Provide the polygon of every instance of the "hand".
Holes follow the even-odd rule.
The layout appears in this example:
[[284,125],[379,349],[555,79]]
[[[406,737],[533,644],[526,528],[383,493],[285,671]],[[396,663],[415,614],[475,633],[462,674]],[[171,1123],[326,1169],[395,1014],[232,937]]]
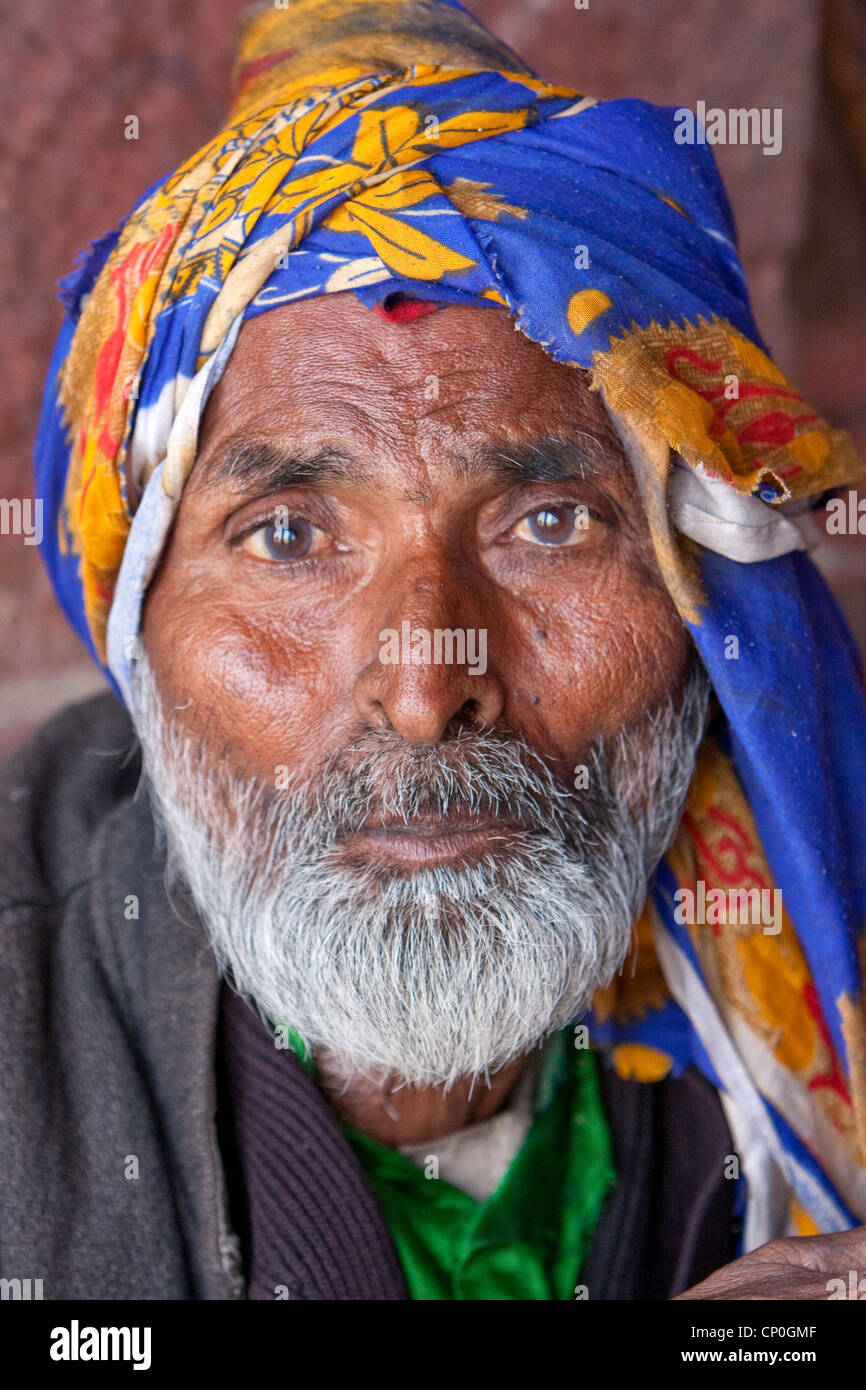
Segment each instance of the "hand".
[[848,1231],[829,1235],[775,1239],[719,1269],[702,1282],[678,1296],[677,1300],[797,1300],[866,1299],[866,1225]]

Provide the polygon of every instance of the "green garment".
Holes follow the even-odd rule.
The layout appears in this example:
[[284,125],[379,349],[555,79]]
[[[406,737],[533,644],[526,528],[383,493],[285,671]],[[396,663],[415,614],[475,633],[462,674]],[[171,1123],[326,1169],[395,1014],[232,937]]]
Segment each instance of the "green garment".
[[[616,1181],[607,1123],[600,1098],[596,1058],[589,1050],[573,1048],[573,1033],[567,1029],[551,1038],[544,1060],[532,1126],[496,1190],[482,1204],[443,1179],[425,1176],[425,1171],[403,1155],[346,1126],[342,1126],[365,1171],[398,1252],[410,1296],[414,1300],[572,1300],[575,1296],[581,1270],[607,1194]],[[288,1029],[288,1040],[312,1075],[312,1059],[300,1039]],[[435,1156],[436,1140],[430,1140],[429,1152]]]

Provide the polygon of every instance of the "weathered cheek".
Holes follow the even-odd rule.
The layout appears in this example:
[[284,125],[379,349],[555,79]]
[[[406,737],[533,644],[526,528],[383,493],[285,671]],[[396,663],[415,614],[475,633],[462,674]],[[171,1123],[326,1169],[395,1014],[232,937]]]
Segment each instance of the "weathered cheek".
[[354,655],[352,643],[322,620],[322,604],[307,614],[278,605],[259,605],[242,611],[226,594],[210,592],[172,603],[164,593],[147,614],[144,637],[149,656],[162,689],[180,707],[190,704],[191,727],[207,731],[208,740],[233,747],[238,764],[269,778],[278,765],[302,770],[314,765],[344,734],[354,715],[351,700]]
[[[589,646],[598,648],[598,684],[602,702],[602,725],[606,732],[611,732],[640,718],[645,711],[678,688],[683,677],[688,651],[688,638],[682,623],[665,592],[654,589],[642,592],[636,589],[617,597],[606,622],[601,624]],[[585,645],[583,659],[592,660]]]
[[581,750],[597,734],[612,734],[633,721],[680,684],[685,668],[689,642],[682,624],[664,591],[643,590],[624,581],[617,587],[584,599],[580,604],[558,605],[522,624],[512,667],[512,702],[517,719],[537,739],[567,757]]
[[284,622],[251,622],[242,615],[222,612],[209,629],[208,650],[200,656],[198,671],[203,700],[210,697],[219,713],[220,721],[233,739],[245,741],[251,750],[266,756],[269,743],[282,745],[274,749],[285,762],[286,744],[293,746],[303,739],[310,725],[312,711],[320,708],[327,683],[328,648],[306,644]]

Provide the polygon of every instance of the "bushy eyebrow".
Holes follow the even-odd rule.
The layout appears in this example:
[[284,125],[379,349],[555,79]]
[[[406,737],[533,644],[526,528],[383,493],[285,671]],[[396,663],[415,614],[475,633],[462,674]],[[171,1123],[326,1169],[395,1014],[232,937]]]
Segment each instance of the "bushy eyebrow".
[[262,496],[299,486],[308,486],[327,482],[366,481],[369,473],[358,461],[341,449],[328,445],[313,450],[287,449],[266,441],[239,440],[207,461],[195,481],[208,489],[229,485],[239,492]]
[[471,475],[478,471],[490,471],[501,483],[514,484],[524,482],[562,481],[577,478],[586,482],[593,478],[610,478],[623,472],[625,464],[620,448],[586,431],[571,437],[551,436],[519,444],[500,445],[491,443],[475,448],[461,464]]
[[[195,482],[209,489],[229,485],[237,493],[261,497],[299,486],[313,486],[331,483],[372,484],[375,476],[371,466],[337,445],[327,445],[311,450],[285,448],[267,441],[239,440],[206,462]],[[592,434],[581,432],[570,438],[552,436],[518,444],[499,444],[492,442],[474,446],[464,454],[444,454],[441,463],[466,481],[492,476],[497,482],[508,485],[541,481],[586,480],[595,477],[608,479],[622,473],[625,465],[620,449]]]

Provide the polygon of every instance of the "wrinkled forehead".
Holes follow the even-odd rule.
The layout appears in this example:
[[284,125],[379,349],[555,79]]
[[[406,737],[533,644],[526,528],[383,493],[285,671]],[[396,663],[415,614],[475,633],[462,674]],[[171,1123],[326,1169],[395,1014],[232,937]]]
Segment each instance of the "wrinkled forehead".
[[578,445],[586,464],[626,467],[619,441],[601,398],[582,369],[552,360],[541,347],[521,334],[503,309],[447,305],[408,317],[373,313],[349,293],[315,298],[279,308],[244,322],[231,358],[204,412],[192,484],[225,474],[227,455],[238,459],[250,442],[314,449],[333,446],[357,456],[403,450],[429,457],[469,457],[488,449],[548,445],[550,477],[557,476],[556,443]]

